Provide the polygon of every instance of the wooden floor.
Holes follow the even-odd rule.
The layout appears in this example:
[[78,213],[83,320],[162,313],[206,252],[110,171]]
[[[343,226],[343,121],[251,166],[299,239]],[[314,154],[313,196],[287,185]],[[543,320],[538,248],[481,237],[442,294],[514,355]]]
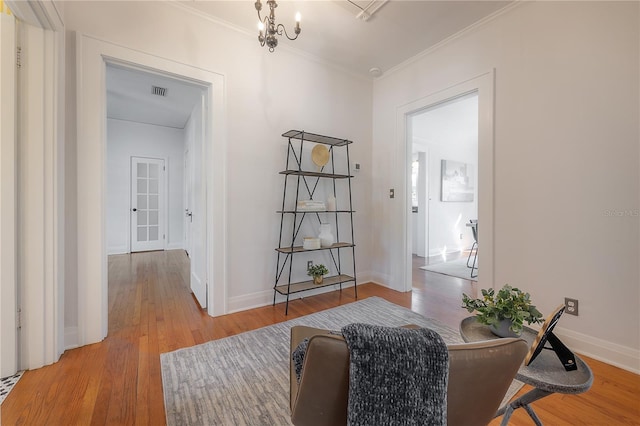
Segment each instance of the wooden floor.
[[[284,305],[269,306],[215,318],[210,317],[197,306],[188,288],[188,261],[182,250],[113,256],[109,257],[109,335],[103,342],[65,352],[58,363],[26,373],[1,406],[1,425],[126,425],[139,424],[162,425],[165,421],[159,354],[254,329],[354,301],[352,289],[295,300],[290,305],[288,318],[284,314]],[[592,389],[583,395],[553,395],[534,404],[535,409],[545,425],[607,425],[640,424],[640,376],[585,357],[594,372],[595,379]],[[468,313],[460,307],[461,293],[476,295],[475,283],[413,268],[413,293],[399,293],[374,284],[358,286],[359,299],[378,296],[455,327]],[[516,410],[510,425],[528,425],[534,424],[523,410]],[[414,258],[414,266],[422,266],[424,259]],[[497,418],[492,424],[500,424]]]

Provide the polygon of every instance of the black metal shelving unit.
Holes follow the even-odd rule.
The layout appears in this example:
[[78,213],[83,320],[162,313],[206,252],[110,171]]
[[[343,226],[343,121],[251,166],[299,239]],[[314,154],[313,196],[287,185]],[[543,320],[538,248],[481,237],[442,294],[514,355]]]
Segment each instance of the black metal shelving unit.
[[[349,146],[353,141],[295,130],[291,130],[281,135],[288,139],[287,157],[285,170],[279,173],[285,176],[283,191],[282,209],[277,212],[281,215],[279,239],[277,249],[277,260],[273,302],[275,306],[277,293],[286,296],[285,314],[288,314],[288,306],[291,294],[334,285],[339,285],[342,292],[342,284],[353,281],[355,297],[357,297],[353,217],[354,213],[351,192],[351,174],[349,154]],[[336,180],[347,180],[348,209],[338,209],[334,211],[298,211],[297,207],[301,194],[305,190],[311,200],[321,179],[328,179],[332,181],[333,196],[337,198]],[[329,251],[336,274],[323,279],[322,284],[317,285],[311,280],[292,282],[292,275],[294,255],[314,251]],[[320,224],[322,215],[334,215],[335,223],[335,237],[337,242],[330,247],[324,247],[317,249],[306,249],[299,245],[294,245],[302,224],[307,217],[315,217]],[[303,170],[303,149],[306,143],[323,144],[328,146],[330,157],[330,172],[325,171],[325,165],[318,171]],[[350,226],[346,241],[341,241],[338,215],[348,215]],[[283,236],[287,232],[284,219],[291,215],[291,243],[283,245]],[[346,163],[347,174],[336,173],[336,157],[341,157]],[[350,250],[352,255],[351,265],[344,265],[341,256],[341,250]],[[295,198],[286,192],[290,179],[295,181]]]

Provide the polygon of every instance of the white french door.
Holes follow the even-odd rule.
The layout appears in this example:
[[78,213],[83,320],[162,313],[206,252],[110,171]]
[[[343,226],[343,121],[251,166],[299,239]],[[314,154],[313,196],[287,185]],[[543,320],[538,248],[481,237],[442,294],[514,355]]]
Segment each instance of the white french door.
[[165,168],[163,159],[132,157],[131,164],[131,252],[161,250],[165,248],[164,212],[165,208],[164,197],[165,182],[164,173]]

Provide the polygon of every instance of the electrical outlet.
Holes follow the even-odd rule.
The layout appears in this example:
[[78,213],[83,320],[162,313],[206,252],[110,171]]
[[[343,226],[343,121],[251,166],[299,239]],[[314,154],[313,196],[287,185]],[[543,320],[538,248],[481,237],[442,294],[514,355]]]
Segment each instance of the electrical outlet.
[[313,266],[313,261],[311,260],[310,259],[307,263],[307,270]]
[[463,235],[464,234],[460,233],[460,237],[459,237],[461,241],[463,239]]
[[579,311],[578,310],[578,300],[576,299],[569,298],[565,297],[565,313],[572,315],[578,316]]

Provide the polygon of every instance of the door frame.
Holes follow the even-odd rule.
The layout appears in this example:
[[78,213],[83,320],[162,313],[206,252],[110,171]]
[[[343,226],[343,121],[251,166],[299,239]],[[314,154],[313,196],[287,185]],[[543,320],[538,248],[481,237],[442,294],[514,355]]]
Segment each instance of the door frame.
[[[54,2],[42,0],[22,1],[6,0],[5,4],[15,16],[16,37],[21,49],[21,69],[16,78],[15,97],[19,100],[12,110],[16,118],[14,131],[16,138],[14,147],[13,182],[3,174],[11,169],[3,169],[2,185],[12,186],[15,194],[12,200],[8,191],[2,191],[3,209],[13,206],[14,216],[12,227],[15,244],[9,244],[10,235],[2,236],[2,247],[13,251],[13,262],[2,254],[2,295],[11,281],[15,284],[15,306],[20,313],[19,318],[14,308],[8,323],[20,326],[17,360],[19,369],[34,369],[57,361],[64,350],[65,282],[66,278],[65,259],[65,111],[65,36],[63,19]],[[14,64],[17,56],[12,52],[8,57]],[[5,6],[0,13],[9,13]],[[11,219],[3,216],[2,221]],[[10,264],[12,269],[3,267]]]
[[18,291],[17,282],[17,260],[16,256],[17,240],[17,218],[16,211],[17,207],[16,132],[16,64],[14,55],[16,48],[16,28],[14,16],[6,12],[3,7],[0,11],[0,87],[0,97],[3,101],[0,105],[0,200],[0,260],[0,341],[2,342],[0,354],[0,377],[10,376],[18,372],[18,358],[19,338],[16,320]]
[[106,130],[106,91],[105,76],[107,63],[148,72],[155,72],[200,85],[206,93],[207,108],[204,159],[212,166],[207,168],[204,178],[206,187],[206,210],[209,226],[206,230],[207,279],[210,290],[208,294],[208,314],[212,316],[224,315],[227,311],[226,210],[225,158],[226,154],[225,107],[225,76],[218,73],[117,45],[79,32],[76,37],[77,73],[77,186],[78,210],[82,206],[82,214],[78,214],[78,257],[77,261],[78,293],[78,344],[83,345],[100,341],[108,334],[107,250],[105,234]]
[[405,190],[399,191],[400,205],[404,207],[401,219],[401,257],[402,267],[398,268],[397,276],[392,278],[393,282],[401,283],[400,291],[412,291],[412,239],[410,222],[412,213],[410,192],[411,183],[412,142],[408,130],[410,117],[425,109],[472,92],[478,92],[478,221],[483,224],[477,229],[483,242],[482,260],[483,270],[478,282],[480,288],[494,287],[494,134],[494,100],[495,70],[492,70],[465,81],[443,89],[404,105],[397,109],[396,121],[398,130],[396,144],[398,151],[398,158],[404,158],[394,176],[397,182],[402,182]]

